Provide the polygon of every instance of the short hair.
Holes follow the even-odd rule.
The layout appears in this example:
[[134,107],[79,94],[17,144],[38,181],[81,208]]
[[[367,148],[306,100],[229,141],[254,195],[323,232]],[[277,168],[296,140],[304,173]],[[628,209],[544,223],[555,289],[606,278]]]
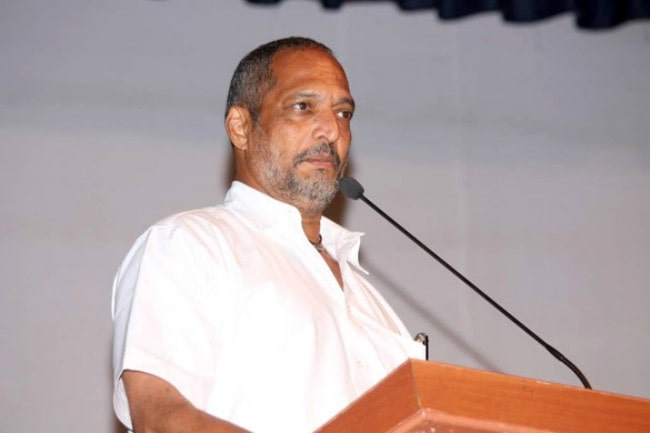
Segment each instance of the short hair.
[[285,50],[296,50],[317,49],[333,56],[331,49],[325,45],[312,39],[303,37],[288,37],[263,44],[246,55],[239,63],[233,74],[228,93],[225,115],[227,116],[228,111],[232,105],[239,105],[249,110],[253,121],[257,121],[262,100],[275,84],[275,79],[271,67],[272,61],[276,53]]

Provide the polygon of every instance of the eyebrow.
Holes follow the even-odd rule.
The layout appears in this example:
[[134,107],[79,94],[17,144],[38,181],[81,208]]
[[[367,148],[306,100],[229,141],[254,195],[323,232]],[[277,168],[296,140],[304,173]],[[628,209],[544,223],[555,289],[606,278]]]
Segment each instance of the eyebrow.
[[[300,92],[295,94],[294,98],[306,98],[325,99],[320,94],[313,92]],[[351,105],[354,110],[356,105],[354,100],[350,97],[342,97],[335,102],[335,105],[342,104],[347,104]]]
[[354,99],[345,97],[338,100],[337,103],[338,104],[346,103],[352,106],[353,110],[354,109],[356,105]]

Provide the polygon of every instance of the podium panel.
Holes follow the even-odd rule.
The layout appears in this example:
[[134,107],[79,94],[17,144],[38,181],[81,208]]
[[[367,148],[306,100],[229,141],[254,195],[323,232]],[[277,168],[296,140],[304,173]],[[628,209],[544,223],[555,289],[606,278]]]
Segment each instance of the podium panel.
[[410,359],[319,429],[318,433],[492,433],[498,432],[529,433],[650,433],[650,400],[620,395],[448,365]]

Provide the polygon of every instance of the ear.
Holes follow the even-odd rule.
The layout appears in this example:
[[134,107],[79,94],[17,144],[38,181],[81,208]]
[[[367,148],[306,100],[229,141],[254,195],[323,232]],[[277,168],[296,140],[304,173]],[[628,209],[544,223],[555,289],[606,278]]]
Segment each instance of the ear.
[[241,106],[234,105],[229,108],[225,121],[225,128],[229,138],[234,147],[240,150],[247,150],[249,139],[252,128],[252,120],[249,110]]

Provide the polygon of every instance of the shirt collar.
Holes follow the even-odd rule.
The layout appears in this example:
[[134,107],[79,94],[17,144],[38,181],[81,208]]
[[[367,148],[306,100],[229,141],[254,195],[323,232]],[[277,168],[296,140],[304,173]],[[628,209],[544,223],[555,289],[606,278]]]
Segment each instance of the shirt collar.
[[326,217],[322,217],[321,222],[321,231],[323,238],[323,245],[330,251],[335,251],[335,257],[340,263],[343,259],[365,274],[369,273],[362,267],[359,262],[359,254],[361,238],[365,233],[349,231]]
[[292,226],[301,227],[301,219],[299,211],[293,206],[275,199],[272,197],[239,181],[233,181],[231,186],[225,197],[224,202],[225,206],[246,218],[260,229],[270,228],[280,223],[287,223]]
[[[293,206],[276,199],[239,181],[233,181],[224,200],[224,205],[228,208],[244,217],[260,229],[268,229],[281,224],[293,231],[302,232],[300,212]],[[350,231],[325,217],[321,217],[321,232],[323,239],[323,244],[328,251],[332,252],[334,257],[340,262],[344,260],[348,262],[363,273],[368,274],[359,264],[360,239],[363,233]]]

